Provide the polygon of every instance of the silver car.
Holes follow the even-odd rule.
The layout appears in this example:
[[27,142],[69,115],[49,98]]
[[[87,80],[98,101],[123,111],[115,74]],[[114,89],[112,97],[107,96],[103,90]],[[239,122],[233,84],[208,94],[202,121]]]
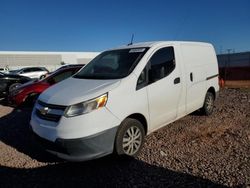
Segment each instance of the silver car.
[[41,79],[47,76],[45,75],[49,73],[49,71],[44,67],[25,67],[27,68],[23,68],[18,70],[10,71],[11,74],[16,74],[32,78],[33,79]]

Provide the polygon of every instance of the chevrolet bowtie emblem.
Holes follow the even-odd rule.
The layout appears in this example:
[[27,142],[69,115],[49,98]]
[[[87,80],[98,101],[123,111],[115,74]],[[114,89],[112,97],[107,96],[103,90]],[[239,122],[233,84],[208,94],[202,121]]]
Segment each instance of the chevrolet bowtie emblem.
[[40,113],[43,115],[45,115],[49,112],[49,108],[47,107],[43,107],[45,108],[40,109]]

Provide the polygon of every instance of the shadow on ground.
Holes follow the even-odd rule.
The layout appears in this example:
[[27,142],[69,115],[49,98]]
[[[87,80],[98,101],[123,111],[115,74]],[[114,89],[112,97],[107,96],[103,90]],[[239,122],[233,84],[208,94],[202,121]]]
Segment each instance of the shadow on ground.
[[74,163],[64,163],[37,168],[27,169],[19,169],[0,166],[0,172],[1,176],[0,183],[2,187],[54,187],[71,187],[75,186],[80,187],[80,186],[89,187],[224,187],[210,181],[189,175],[176,172],[160,167],[154,166],[135,159],[127,160],[112,159],[112,157],[108,157],[90,162]]
[[146,187],[222,187],[222,186],[205,179],[182,173],[172,171],[168,169],[149,164],[136,159],[123,159],[112,156],[105,157],[97,160],[79,163],[71,163],[63,161],[49,154],[40,148],[34,141],[31,133],[29,129],[29,122],[31,111],[28,107],[21,109],[16,109],[6,116],[0,118],[0,141],[11,147],[15,148],[19,152],[23,153],[40,162],[55,162],[42,167],[36,167],[28,169],[22,168],[7,167],[0,164],[0,187],[70,187],[74,186],[95,187]]

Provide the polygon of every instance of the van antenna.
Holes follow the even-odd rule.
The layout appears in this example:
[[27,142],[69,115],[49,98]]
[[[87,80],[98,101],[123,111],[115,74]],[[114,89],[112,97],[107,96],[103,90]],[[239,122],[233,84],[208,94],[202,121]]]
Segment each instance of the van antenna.
[[128,45],[128,46],[133,44],[134,36],[134,34],[132,34],[131,41]]

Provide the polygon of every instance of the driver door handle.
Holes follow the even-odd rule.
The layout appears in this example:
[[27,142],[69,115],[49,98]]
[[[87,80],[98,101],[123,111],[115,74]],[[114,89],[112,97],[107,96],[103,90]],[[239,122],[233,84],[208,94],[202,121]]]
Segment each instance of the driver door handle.
[[176,84],[180,83],[180,77],[178,77],[174,79],[174,84]]

